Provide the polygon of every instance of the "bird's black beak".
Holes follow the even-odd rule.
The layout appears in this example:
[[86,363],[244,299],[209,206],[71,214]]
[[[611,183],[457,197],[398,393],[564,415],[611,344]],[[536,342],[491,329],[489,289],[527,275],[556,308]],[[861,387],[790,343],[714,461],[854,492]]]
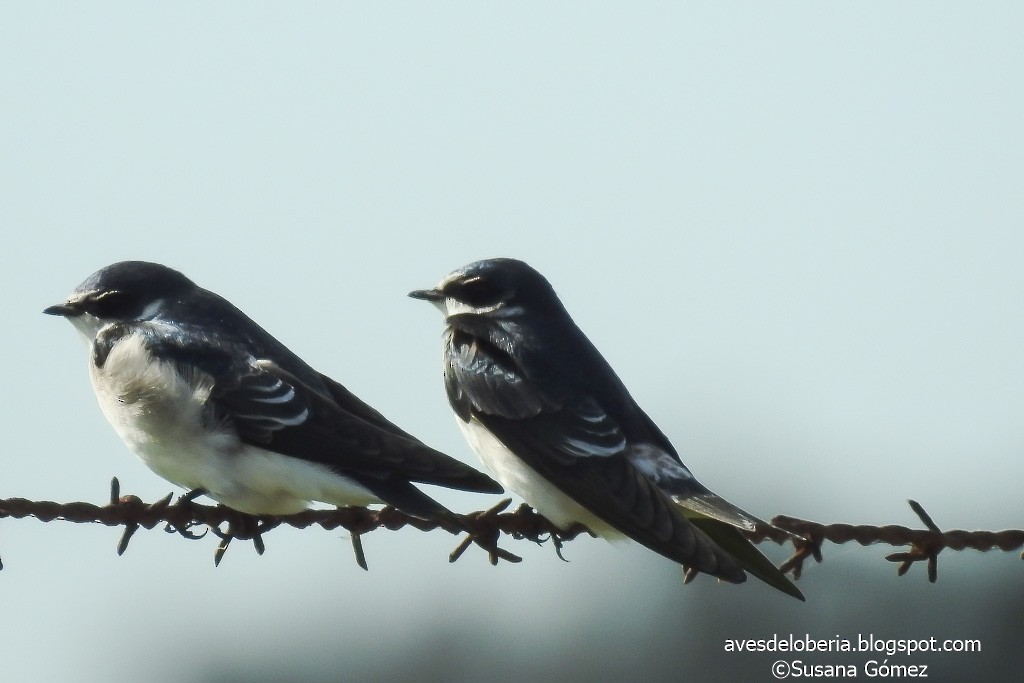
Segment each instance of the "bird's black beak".
[[426,290],[414,290],[407,295],[416,299],[418,299],[429,301],[435,303],[441,302],[445,299],[445,295],[440,291],[436,289],[430,289]]
[[77,306],[69,303],[60,304],[51,306],[43,310],[43,313],[49,315],[54,315],[68,318],[75,317],[82,315],[83,310]]

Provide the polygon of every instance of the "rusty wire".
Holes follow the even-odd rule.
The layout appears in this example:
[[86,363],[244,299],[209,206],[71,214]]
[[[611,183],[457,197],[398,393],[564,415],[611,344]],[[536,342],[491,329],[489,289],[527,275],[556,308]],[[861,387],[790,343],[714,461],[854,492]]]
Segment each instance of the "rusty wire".
[[[118,479],[112,479],[109,503],[101,505],[82,502],[62,503],[14,498],[0,499],[0,518],[34,517],[46,523],[55,520],[125,527],[116,551],[124,553],[133,534],[141,528],[150,529],[163,524],[166,531],[191,539],[203,538],[207,532],[195,533],[192,529],[205,527],[221,539],[215,552],[215,564],[219,564],[232,539],[250,540],[260,555],[265,550],[263,535],[282,524],[302,529],[315,525],[330,531],[342,527],[350,533],[356,561],[364,569],[368,568],[360,539],[362,534],[382,528],[396,530],[409,526],[422,531],[443,530],[453,534],[467,533],[448,559],[453,563],[474,543],[485,550],[492,565],[501,560],[518,563],[522,559],[497,545],[502,535],[542,544],[550,541],[561,558],[561,544],[589,531],[580,526],[562,532],[525,504],[508,513],[510,498],[487,510],[456,516],[457,523],[418,519],[389,506],[377,511],[356,506],[329,510],[311,510],[288,516],[250,516],[219,505],[212,506],[195,503],[193,494],[185,494],[172,503],[173,493],[149,505],[134,495],[121,496]],[[771,524],[746,534],[755,544],[769,540],[794,546],[794,554],[779,568],[799,578],[808,557],[821,561],[824,541],[839,544],[855,541],[863,545],[911,546],[905,551],[891,554],[884,559],[898,563],[898,574],[902,576],[917,561],[927,561],[929,581],[937,580],[937,555],[944,549],[957,551],[966,549],[1014,551],[1024,546],[1024,530],[984,531],[941,531],[918,502],[908,501],[926,528],[916,529],[895,525],[881,526],[819,523],[786,516],[773,517]]]

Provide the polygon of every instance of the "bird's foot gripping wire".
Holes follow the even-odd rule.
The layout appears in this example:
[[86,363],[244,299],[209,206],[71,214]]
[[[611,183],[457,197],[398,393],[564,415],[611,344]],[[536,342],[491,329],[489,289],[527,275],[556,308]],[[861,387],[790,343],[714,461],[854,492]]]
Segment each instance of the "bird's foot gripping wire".
[[[167,510],[180,511],[180,514],[167,515],[171,518],[166,524],[164,530],[168,533],[177,533],[188,540],[199,540],[205,537],[209,531],[209,526],[196,516],[200,514],[201,507],[194,503],[195,499],[207,494],[206,490],[200,487],[180,495],[176,503]],[[201,526],[207,526],[201,533],[194,533],[190,529]]]
[[219,565],[231,542],[235,538],[252,541],[257,554],[261,555],[266,551],[262,535],[266,532],[280,525],[281,521],[277,519],[270,520],[244,513],[222,506],[218,506],[224,512],[227,519],[227,526],[226,530],[221,530],[220,525],[211,525],[210,530],[221,539],[214,555],[215,567]]
[[561,529],[528,505],[524,503],[511,515],[515,522],[515,526],[508,531],[514,539],[526,539],[541,545],[550,541],[555,550],[557,557],[564,562],[570,561],[561,554],[564,543],[584,534],[596,539],[597,535],[581,523],[575,523],[567,529]]

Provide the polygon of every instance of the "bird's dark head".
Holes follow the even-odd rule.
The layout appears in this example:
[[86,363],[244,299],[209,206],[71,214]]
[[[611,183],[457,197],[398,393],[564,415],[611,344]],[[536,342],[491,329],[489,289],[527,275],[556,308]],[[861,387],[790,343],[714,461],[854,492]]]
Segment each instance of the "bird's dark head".
[[138,321],[151,319],[160,311],[162,303],[173,297],[179,297],[195,288],[195,284],[179,272],[159,264],[140,261],[125,261],[108,266],[96,272],[81,283],[63,303],[48,307],[43,313],[65,317],[86,332],[86,327],[93,327],[98,323]]
[[410,297],[431,301],[448,316],[460,314],[473,314],[499,318],[509,318],[518,316],[525,312],[539,315],[552,311],[563,310],[560,301],[548,281],[537,271],[522,261],[506,258],[496,258],[474,262],[449,274],[433,289],[412,291]]

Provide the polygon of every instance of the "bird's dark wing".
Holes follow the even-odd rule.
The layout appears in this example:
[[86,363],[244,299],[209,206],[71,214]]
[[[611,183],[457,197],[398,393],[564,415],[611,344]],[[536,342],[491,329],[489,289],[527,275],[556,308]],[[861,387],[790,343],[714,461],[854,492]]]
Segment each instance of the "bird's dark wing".
[[446,392],[453,410],[464,421],[468,421],[475,411],[515,418],[527,418],[557,407],[561,402],[525,379],[513,359],[485,340],[449,328],[446,332],[446,364],[444,376]]
[[328,394],[338,405],[343,407],[346,411],[384,430],[405,438],[411,439],[415,438],[391,422],[375,409],[364,402],[340,383],[325,375],[318,373],[320,380],[326,388]]
[[512,358],[482,339],[454,334],[449,337],[445,380],[449,398],[457,414],[466,421],[475,418],[532,469],[605,522],[649,548],[677,562],[733,582],[742,582],[746,576],[733,558],[708,539],[686,519],[681,509],[626,458],[628,443],[620,427],[591,395],[574,393],[569,388],[548,387],[532,380]]
[[[433,484],[475,492],[501,493],[503,489],[489,477],[469,466],[427,446],[396,428],[382,426],[353,413],[330,397],[313,389],[290,373],[269,360],[258,360],[253,363],[253,372],[261,383],[281,382],[294,390],[296,399],[309,413],[301,424],[286,424],[271,433],[265,447],[281,453],[333,466],[337,463],[341,467],[376,476],[386,475],[423,483]],[[253,393],[242,386],[219,397],[220,404],[234,404],[251,400]],[[359,410],[373,410],[359,401]],[[259,439],[261,435],[258,429],[249,438]],[[374,411],[380,420],[385,419]]]
[[348,393],[357,403],[340,404],[333,396],[309,385],[271,360],[251,358],[243,348],[159,323],[146,323],[138,329],[147,339],[147,347],[156,358],[175,364],[180,374],[203,373],[213,382],[210,398],[210,420],[230,422],[242,441],[284,455],[324,465],[341,474],[355,479],[386,501],[413,513],[409,506],[392,500],[396,495],[415,496],[408,489],[419,493],[409,482],[426,483],[475,492],[501,493],[503,489],[488,476],[428,446],[394,427],[375,411]]
[[[521,421],[482,413],[475,417],[524,462],[582,506],[629,537],[672,560],[733,582],[743,582],[744,575],[738,564],[687,521],[681,510],[621,454],[610,454],[601,446],[609,434],[602,429],[593,432],[587,417],[568,407]],[[580,437],[587,432],[594,437],[592,452],[586,452],[587,445]],[[549,438],[560,433],[563,437]]]

